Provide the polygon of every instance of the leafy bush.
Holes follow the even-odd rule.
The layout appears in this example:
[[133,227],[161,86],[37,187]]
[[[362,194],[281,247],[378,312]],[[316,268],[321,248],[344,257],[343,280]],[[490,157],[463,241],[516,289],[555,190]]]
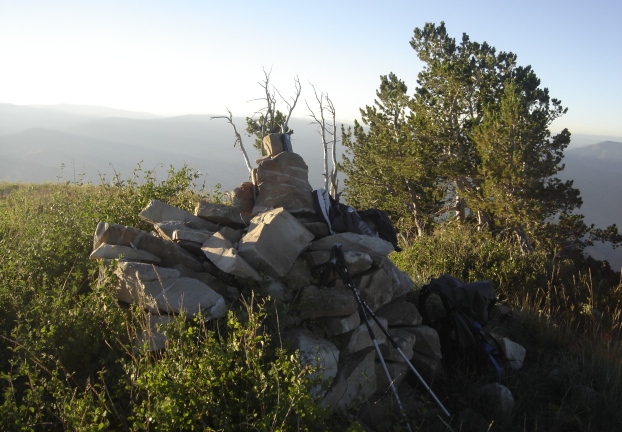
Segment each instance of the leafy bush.
[[277,346],[263,327],[266,316],[264,304],[256,305],[252,302],[245,306],[244,314],[249,318],[241,323],[231,310],[226,320],[219,321],[215,329],[209,329],[199,316],[192,320],[181,317],[166,327],[167,347],[163,353],[154,357],[144,352],[126,365],[126,374],[131,377],[128,388],[132,396],[132,412],[128,419],[132,425],[132,430],[248,430],[324,430],[328,413],[314,401],[309,390],[313,383],[313,369],[300,366],[297,356]]
[[446,224],[432,235],[418,238],[402,252],[390,256],[400,268],[410,274],[417,283],[422,284],[428,283],[430,279],[448,273],[466,282],[490,279],[497,290],[501,290],[506,294],[523,290],[530,286],[542,286],[546,284],[550,269],[546,267],[548,260],[540,253],[526,254],[514,243],[508,240],[497,239],[487,232],[478,232],[464,225],[454,225]]
[[309,396],[310,370],[300,365],[293,356],[273,344],[269,335],[260,335],[266,311],[259,306],[245,313],[251,318],[242,323],[232,315],[220,324],[222,333],[201,322],[180,317],[168,331],[170,340],[167,350],[159,356],[136,350],[132,338],[144,330],[143,312],[119,308],[111,291],[113,279],[100,278],[99,264],[88,259],[93,247],[93,234],[99,221],[150,229],[137,215],[154,198],[191,211],[199,199],[224,200],[219,188],[212,194],[206,194],[196,188],[197,173],[185,167],[177,171],[171,169],[167,180],[158,182],[154,173],[136,170],[133,179],[98,186],[89,184],[43,185],[3,185],[0,200],[0,315],[0,391],[3,397],[0,407],[0,429],[5,430],[184,430],[203,429],[240,430],[244,429],[281,430],[297,427],[307,430],[321,428],[327,418],[324,410]]

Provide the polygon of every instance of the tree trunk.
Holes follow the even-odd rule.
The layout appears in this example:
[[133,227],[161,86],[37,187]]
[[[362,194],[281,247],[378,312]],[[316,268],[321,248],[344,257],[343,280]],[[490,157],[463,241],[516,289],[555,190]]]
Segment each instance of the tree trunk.
[[418,237],[423,237],[425,234],[425,227],[422,223],[420,219],[417,200],[416,194],[413,186],[411,181],[407,179],[406,183],[409,193],[411,197],[411,201],[412,211],[414,222]]
[[524,227],[520,226],[516,228],[515,227],[515,232],[518,238],[521,248],[524,253],[529,253],[533,252],[533,247],[530,242]]
[[480,210],[477,210],[478,222],[478,226],[477,228],[480,232],[489,230],[490,221],[490,217],[485,213]]

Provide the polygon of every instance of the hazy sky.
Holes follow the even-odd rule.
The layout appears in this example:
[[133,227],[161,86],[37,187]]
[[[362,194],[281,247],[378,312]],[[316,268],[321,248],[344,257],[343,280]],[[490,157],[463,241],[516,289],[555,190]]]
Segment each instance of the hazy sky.
[[[271,80],[285,97],[293,92],[293,76],[298,76],[303,86],[302,98],[315,106],[309,82],[333,99],[339,119],[350,122],[359,115],[358,109],[373,103],[380,76],[395,72],[414,92],[416,77],[422,66],[409,44],[414,27],[445,21],[449,34],[459,40],[464,31],[476,42],[487,42],[499,50],[516,52],[520,66],[531,65],[551,94],[569,108],[568,114],[555,123],[555,129],[566,127],[576,133],[622,136],[622,0],[571,1],[531,0],[346,1],[334,0],[290,1],[86,0],[0,0],[0,102],[19,104],[47,104],[66,103],[96,105],[161,114],[224,114],[227,106],[235,116],[248,116],[261,107],[261,103],[248,101],[262,96],[263,69],[272,70]],[[293,116],[304,117],[309,113],[302,99]]]

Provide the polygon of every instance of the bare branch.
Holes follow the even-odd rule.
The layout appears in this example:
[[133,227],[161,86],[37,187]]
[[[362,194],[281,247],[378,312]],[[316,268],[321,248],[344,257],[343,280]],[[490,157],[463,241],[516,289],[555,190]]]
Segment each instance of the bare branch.
[[288,129],[288,123],[299,98],[302,88],[298,76],[294,77],[295,91],[295,97],[292,97],[292,104],[288,103],[285,99],[275,87],[275,90],[288,107],[288,112],[285,120],[281,128],[281,133],[287,133]]
[[[335,198],[338,192],[337,183],[337,170],[336,151],[337,137],[335,111],[334,105],[328,96],[322,93],[319,96],[314,86],[310,84],[313,90],[317,102],[320,108],[319,114],[317,114],[310,108],[309,104],[305,101],[306,105],[310,112],[310,117],[314,120],[311,124],[319,124],[319,133],[321,138],[324,156],[324,166],[325,188]],[[327,134],[332,136],[332,168],[330,174],[328,167],[328,147],[329,143],[327,139]],[[332,118],[332,124],[326,121],[325,112]]]
[[332,118],[332,131],[327,132],[332,136],[332,171],[330,177],[330,193],[334,196],[336,196],[338,192],[337,175],[337,158],[336,156],[337,138],[336,111],[332,102],[327,94],[325,98],[327,103],[327,110]]
[[263,121],[261,131],[261,138],[262,140],[266,133],[266,129],[271,130],[273,129],[275,117],[275,111],[276,99],[274,93],[270,93],[270,87],[269,83],[271,72],[267,72],[264,68],[264,81],[259,83],[264,89],[265,94],[266,108],[266,114]]
[[310,116],[314,119],[314,123],[319,125],[319,132],[321,139],[323,151],[324,172],[323,174],[325,178],[324,184],[324,188],[326,191],[330,191],[329,184],[330,179],[328,171],[328,146],[326,138],[326,124],[324,116],[324,108],[323,104],[324,96],[323,92],[319,96],[314,86],[310,84],[313,90],[315,98],[320,108],[319,113],[319,118],[312,109],[311,109],[306,101],[305,102],[310,112]]
[[232,120],[232,115],[231,111],[227,108],[228,116],[212,116],[211,119],[226,119],[233,128],[236,139],[234,143],[234,148],[239,144],[241,152],[242,152],[247,168],[249,172],[249,179],[252,172],[252,167],[250,161],[243,145],[241,136]]

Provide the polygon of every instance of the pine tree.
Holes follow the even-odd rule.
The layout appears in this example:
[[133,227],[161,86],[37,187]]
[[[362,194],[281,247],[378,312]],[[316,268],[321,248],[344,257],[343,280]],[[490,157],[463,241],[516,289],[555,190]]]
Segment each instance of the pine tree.
[[478,217],[479,226],[489,225],[491,229],[504,232],[514,232],[520,239],[526,250],[532,248],[529,240],[543,223],[561,215],[568,215],[582,204],[578,189],[572,188],[572,181],[563,182],[554,176],[563,169],[562,161],[563,151],[570,142],[570,134],[566,129],[551,140],[548,125],[562,110],[550,110],[546,100],[531,100],[524,92],[520,93],[513,80],[507,80],[499,103],[492,103],[485,107],[482,121],[474,127],[471,137],[479,160],[475,166],[477,175],[473,182],[476,187],[467,193],[470,208]]
[[423,235],[430,227],[433,221],[434,208],[440,204],[439,195],[441,191],[435,183],[427,180],[434,177],[433,151],[425,145],[415,145],[416,135],[416,122],[410,110],[411,99],[407,95],[407,86],[392,73],[388,76],[381,76],[381,82],[374,105],[361,110],[363,126],[355,120],[354,130],[342,130],[342,142],[346,150],[346,154],[340,167],[346,175],[345,188],[348,203],[357,209],[378,208],[392,215],[402,232],[414,231],[415,235]]
[[349,203],[357,208],[374,207],[387,211],[402,230],[422,235],[430,231],[436,222],[450,220],[469,223],[497,234],[516,234],[526,251],[537,243],[556,250],[560,248],[581,249],[594,238],[620,240],[616,227],[599,230],[586,226],[581,215],[572,214],[583,204],[579,192],[570,181],[563,182],[555,176],[563,169],[563,152],[570,142],[568,129],[554,136],[550,132],[551,123],[567,111],[557,99],[551,98],[530,66],[517,66],[517,55],[499,51],[486,43],[472,42],[465,33],[459,44],[447,34],[444,23],[439,26],[429,23],[422,29],[416,28],[410,44],[424,65],[413,97],[408,96],[406,84],[393,74],[383,76],[374,105],[361,110],[363,124],[355,123],[354,130],[343,131],[343,143],[347,151],[342,166],[346,175],[345,192]]

